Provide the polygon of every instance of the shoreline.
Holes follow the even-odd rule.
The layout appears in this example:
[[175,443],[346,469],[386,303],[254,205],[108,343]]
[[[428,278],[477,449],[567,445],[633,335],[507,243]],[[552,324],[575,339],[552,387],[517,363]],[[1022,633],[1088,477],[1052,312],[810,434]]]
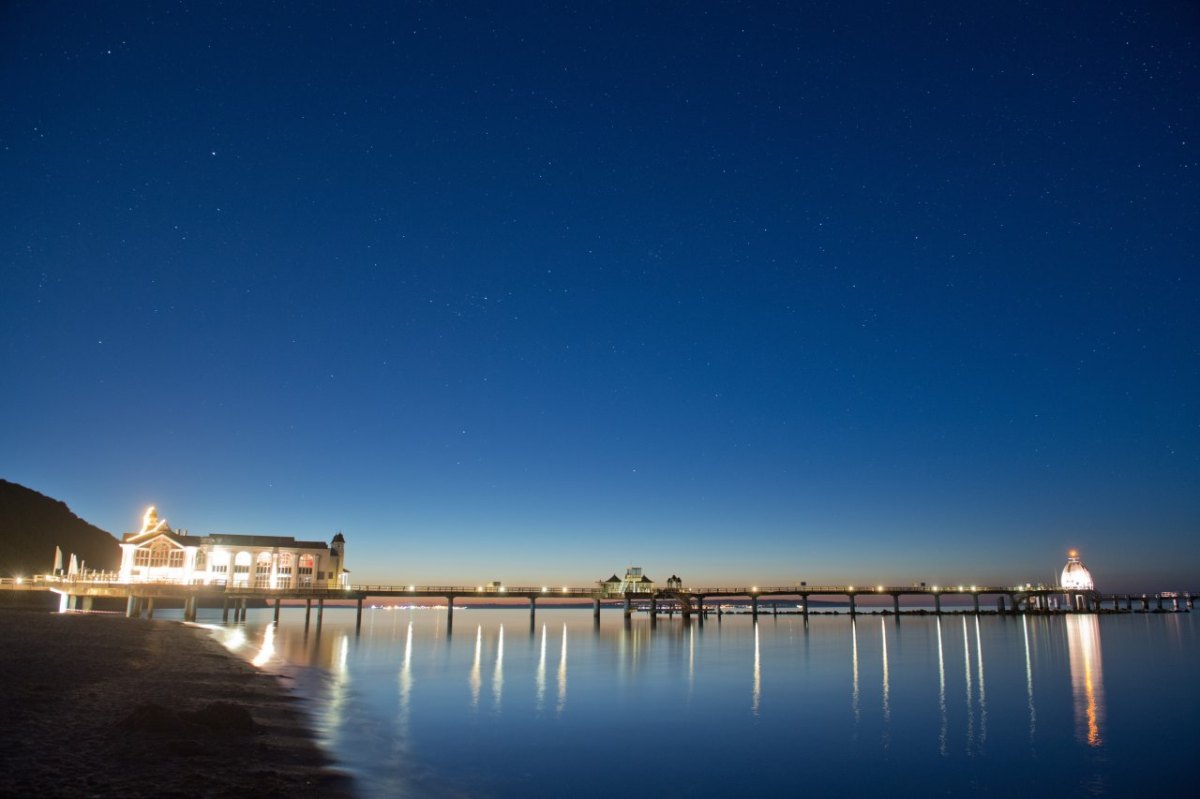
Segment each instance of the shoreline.
[[316,737],[297,699],[278,676],[257,668],[225,649],[206,629],[167,620],[129,619],[119,615],[50,613],[0,607],[0,679],[5,685],[0,743],[8,764],[0,773],[0,795],[21,795],[157,797],[295,796],[354,797],[351,777],[339,771],[316,743]]

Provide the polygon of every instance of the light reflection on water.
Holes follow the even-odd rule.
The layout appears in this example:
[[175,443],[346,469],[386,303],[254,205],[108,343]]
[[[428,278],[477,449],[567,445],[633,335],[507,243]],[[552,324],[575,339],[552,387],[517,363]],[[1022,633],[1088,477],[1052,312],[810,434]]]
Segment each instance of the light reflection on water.
[[1031,746],[1036,736],[1036,711],[1034,699],[1033,684],[1032,659],[1030,650],[1028,617],[1022,616],[1022,632],[1024,644],[1027,701],[1029,712],[1029,739]]
[[1091,746],[1097,747],[1101,746],[1105,709],[1102,662],[1101,658],[1099,621],[1096,616],[1071,616],[1066,621],[1069,658],[1077,734]]
[[940,718],[940,726],[938,738],[939,744],[939,754],[944,757],[948,754],[947,747],[948,720],[947,713],[945,675],[945,665],[942,632],[942,620],[939,616],[936,621],[938,670],[939,681],[938,696],[938,702]]
[[[1180,680],[1169,692],[1142,678],[1150,645],[1158,672],[1184,674],[1200,651],[1192,615],[1117,617],[879,617],[879,634],[859,636],[862,618],[732,617],[702,623],[605,616],[598,629],[585,611],[539,609],[535,625],[519,610],[461,610],[461,633],[451,636],[440,614],[414,610],[366,611],[360,636],[355,634],[352,613],[326,612],[323,627],[284,614],[276,629],[267,611],[243,625],[212,625],[216,635],[241,656],[291,676],[309,704],[324,743],[371,796],[523,796],[604,795],[584,778],[601,762],[622,762],[635,771],[646,795],[689,790],[697,796],[744,792],[745,784],[731,775],[753,774],[754,787],[785,789],[796,784],[795,758],[779,757],[782,741],[822,768],[804,773],[806,791],[853,795],[886,790],[983,796],[1036,788],[1071,795],[1125,795],[1152,775],[1167,794],[1184,773],[1162,763],[1160,750],[1187,736],[1167,734],[1149,747],[1132,731],[1153,723],[1156,730],[1190,729],[1187,708],[1200,705],[1196,683]],[[479,712],[486,671],[490,679],[490,712]],[[681,757],[688,761],[684,772],[663,765]],[[751,669],[750,703],[745,704],[746,666]],[[1121,695],[1119,721],[1107,703]],[[963,667],[946,670],[958,657]]]
[[753,629],[754,631],[754,653],[753,684],[751,706],[752,712],[755,716],[759,715],[759,711],[761,699],[761,666],[760,643],[760,632],[758,623],[755,620]]
[[566,704],[567,688],[567,643],[568,639],[567,630],[567,624],[564,622],[563,626],[560,661],[557,680],[558,690],[558,699],[556,709],[556,713],[561,714]]
[[860,699],[859,688],[857,625],[856,619],[851,618],[850,623],[852,650],[852,681],[851,704],[855,726],[855,733],[858,733],[858,723],[861,717],[859,703]]

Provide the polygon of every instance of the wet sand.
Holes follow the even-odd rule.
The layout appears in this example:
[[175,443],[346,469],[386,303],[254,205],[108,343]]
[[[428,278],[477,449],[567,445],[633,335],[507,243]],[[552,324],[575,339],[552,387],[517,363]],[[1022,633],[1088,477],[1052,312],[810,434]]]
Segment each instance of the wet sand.
[[0,796],[233,797],[295,796],[352,797],[351,780],[336,771],[317,747],[298,703],[276,677],[263,673],[223,649],[204,630],[169,621],[128,619],[117,615],[47,613],[0,608]]

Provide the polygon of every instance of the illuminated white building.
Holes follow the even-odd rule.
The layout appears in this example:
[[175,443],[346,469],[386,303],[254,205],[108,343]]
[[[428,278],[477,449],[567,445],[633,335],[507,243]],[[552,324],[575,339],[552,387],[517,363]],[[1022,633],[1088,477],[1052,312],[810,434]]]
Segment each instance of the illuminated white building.
[[1094,582],[1090,573],[1080,560],[1075,550],[1071,550],[1068,554],[1068,561],[1061,574],[1060,583],[1061,587],[1070,590],[1080,590],[1089,591],[1094,590]]
[[120,544],[122,551],[120,578],[122,582],[169,582],[205,585],[230,585],[234,587],[284,589],[321,588],[338,588],[348,585],[348,573],[345,569],[345,540],[341,533],[336,534],[331,543],[296,540],[292,537],[219,534],[192,536],[185,531],[172,530],[164,519],[159,519],[155,507],[150,507],[145,514],[141,531],[125,534]]

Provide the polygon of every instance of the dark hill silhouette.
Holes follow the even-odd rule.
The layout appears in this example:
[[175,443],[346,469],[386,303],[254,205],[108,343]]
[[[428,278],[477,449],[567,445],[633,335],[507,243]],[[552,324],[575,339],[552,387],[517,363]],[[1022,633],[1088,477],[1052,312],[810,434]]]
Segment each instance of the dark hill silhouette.
[[87,569],[116,570],[120,563],[120,548],[115,537],[79,518],[62,502],[15,483],[0,479],[0,576],[8,577],[50,572],[53,566],[55,546],[61,547],[66,569],[71,552],[86,563]]

